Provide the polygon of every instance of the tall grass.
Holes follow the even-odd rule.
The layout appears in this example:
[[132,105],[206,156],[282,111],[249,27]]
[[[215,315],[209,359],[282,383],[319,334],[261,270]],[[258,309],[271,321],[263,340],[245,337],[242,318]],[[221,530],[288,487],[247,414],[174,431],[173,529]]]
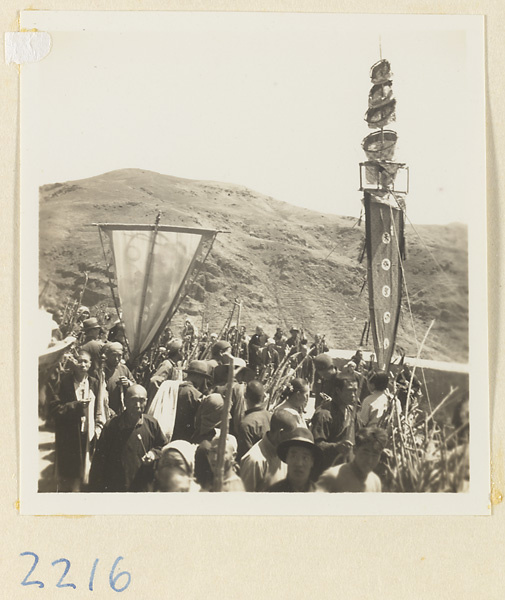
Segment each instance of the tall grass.
[[466,434],[468,422],[463,423],[459,428],[440,423],[433,417],[457,391],[454,387],[450,391],[429,415],[421,409],[415,400],[406,405],[408,412],[403,414],[399,409],[397,401],[393,400],[392,409],[385,423],[389,434],[389,443],[384,453],[379,469],[384,491],[391,492],[459,492],[468,490],[469,472],[468,437]]

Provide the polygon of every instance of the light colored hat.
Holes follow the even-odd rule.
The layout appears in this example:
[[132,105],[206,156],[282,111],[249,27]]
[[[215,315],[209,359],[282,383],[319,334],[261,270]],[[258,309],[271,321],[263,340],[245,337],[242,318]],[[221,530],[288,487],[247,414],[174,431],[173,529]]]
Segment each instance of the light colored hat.
[[234,369],[235,373],[236,373],[241,370],[247,366],[247,364],[245,360],[239,357],[234,357],[233,360]]
[[[238,449],[238,445],[236,437],[230,434],[227,434],[226,441],[226,446],[231,448],[235,455]],[[214,437],[212,438],[211,443],[214,444],[218,442],[220,438],[221,434],[221,430],[216,428],[216,433]]]
[[175,440],[164,446],[161,453],[157,466],[157,470],[166,466],[167,458],[170,451],[177,451],[183,458],[187,466],[188,474],[192,476],[194,468],[194,463],[196,447],[185,440]]

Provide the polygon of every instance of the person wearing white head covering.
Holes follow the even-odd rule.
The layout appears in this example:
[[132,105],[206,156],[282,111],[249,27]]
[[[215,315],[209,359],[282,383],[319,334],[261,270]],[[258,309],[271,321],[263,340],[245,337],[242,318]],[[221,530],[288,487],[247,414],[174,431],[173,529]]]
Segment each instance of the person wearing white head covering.
[[195,483],[193,477],[194,467],[195,451],[196,447],[185,440],[177,440],[168,444],[162,449],[160,457],[156,465],[154,473],[154,491],[165,492],[190,492],[199,491],[200,487]]

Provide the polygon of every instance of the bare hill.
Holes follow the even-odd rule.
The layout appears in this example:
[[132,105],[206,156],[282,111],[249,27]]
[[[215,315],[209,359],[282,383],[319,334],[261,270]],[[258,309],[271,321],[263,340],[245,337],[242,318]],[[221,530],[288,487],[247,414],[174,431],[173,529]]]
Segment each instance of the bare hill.
[[[80,289],[85,271],[89,272],[89,282],[83,301],[100,313],[112,305],[104,261],[96,228],[89,225],[96,222],[152,223],[159,209],[162,224],[209,227],[230,230],[231,234],[220,234],[205,266],[174,321],[176,331],[184,316],[190,315],[198,327],[205,320],[213,330],[220,330],[230,311],[235,296],[243,301],[243,323],[250,329],[260,323],[272,334],[277,326],[302,325],[311,337],[317,332],[325,332],[333,347],[354,348],[358,345],[368,309],[366,287],[361,291],[366,274],[365,262],[357,263],[365,228],[357,226],[355,218],[324,214],[293,206],[239,185],[189,180],[137,169],[124,169],[83,180],[45,185],[40,188],[40,283],[44,304],[48,309],[62,308]],[[460,223],[446,226],[416,226],[422,240],[411,227],[407,228],[408,259],[405,264],[408,294],[417,338],[421,340],[431,320],[437,319],[421,356],[425,358],[466,362],[468,357],[467,228]],[[406,298],[397,343],[411,355],[416,353],[416,342]]]

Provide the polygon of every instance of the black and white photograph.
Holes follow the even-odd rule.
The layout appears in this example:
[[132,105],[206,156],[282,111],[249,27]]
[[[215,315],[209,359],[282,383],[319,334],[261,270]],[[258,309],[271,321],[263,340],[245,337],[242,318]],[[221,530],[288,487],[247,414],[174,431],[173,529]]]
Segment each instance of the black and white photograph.
[[269,514],[274,515],[489,514],[489,440],[486,248],[486,159],[483,19],[479,16],[359,15],[272,13],[97,13],[28,11],[20,15],[24,29],[49,33],[51,46],[43,60],[22,66],[20,112],[21,218],[20,470],[22,511],[26,514]]

